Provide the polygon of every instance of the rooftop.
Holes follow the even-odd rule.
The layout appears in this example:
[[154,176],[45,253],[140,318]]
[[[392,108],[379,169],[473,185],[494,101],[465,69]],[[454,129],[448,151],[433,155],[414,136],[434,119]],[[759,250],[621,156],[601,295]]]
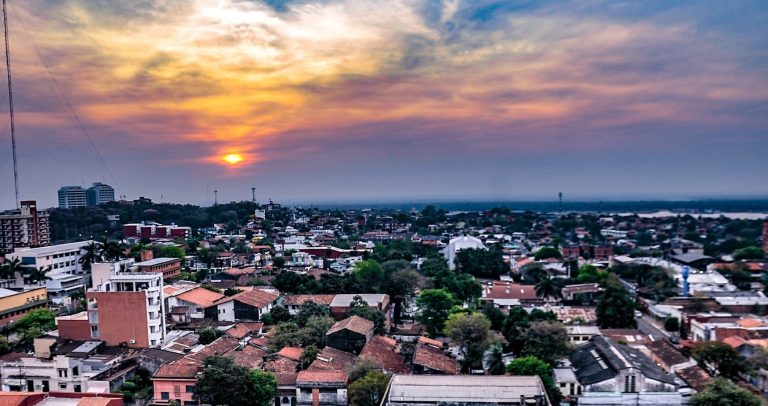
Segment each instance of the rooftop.
[[141,262],[135,263],[135,265],[140,267],[145,266],[152,266],[157,265],[174,262],[175,261],[180,261],[180,259],[178,258],[173,258],[164,257],[160,258],[156,258],[149,260]]
[[512,403],[516,404],[520,402],[520,397],[546,396],[541,380],[536,376],[480,376],[464,375],[448,376],[426,375],[396,375],[391,378],[390,390],[388,400],[392,402],[405,403],[425,402],[447,404],[474,403],[473,404],[485,403],[489,404]]
[[352,316],[335,323],[326,333],[327,336],[338,332],[342,330],[349,330],[366,336],[372,332],[374,328],[374,324],[373,322],[358,316]]
[[386,302],[386,294],[369,293],[367,294],[340,294],[336,295],[330,304],[331,307],[348,307],[353,300],[355,296],[359,296],[372,307],[380,303]]

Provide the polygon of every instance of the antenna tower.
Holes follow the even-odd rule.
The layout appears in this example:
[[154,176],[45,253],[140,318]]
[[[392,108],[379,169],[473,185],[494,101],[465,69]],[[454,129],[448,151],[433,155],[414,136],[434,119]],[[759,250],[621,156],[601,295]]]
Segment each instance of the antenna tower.
[[2,0],[3,21],[5,45],[5,54],[7,69],[7,79],[9,98],[10,127],[11,131],[12,154],[14,178],[15,198],[16,208],[20,207],[18,174],[17,153],[15,130],[15,125],[13,101],[11,66],[9,44],[9,38],[7,17],[6,0]]

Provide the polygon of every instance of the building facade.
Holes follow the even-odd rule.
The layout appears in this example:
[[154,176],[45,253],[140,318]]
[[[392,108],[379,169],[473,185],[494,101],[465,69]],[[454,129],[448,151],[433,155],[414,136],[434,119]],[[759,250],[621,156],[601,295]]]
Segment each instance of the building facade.
[[190,227],[182,227],[171,224],[172,225],[164,225],[152,222],[144,222],[140,223],[123,224],[123,233],[125,238],[147,238],[152,240],[155,239],[190,239],[192,234]]
[[0,327],[4,327],[18,320],[29,312],[35,309],[44,308],[48,308],[48,294],[45,286],[40,288],[32,289],[19,292],[7,289],[0,288]]
[[37,205],[35,201],[20,201],[20,209],[10,210],[0,214],[0,250],[6,252],[10,252],[18,248],[44,246],[50,244],[51,241],[48,211],[42,210],[37,210]]
[[87,207],[86,191],[83,187],[77,186],[63,186],[58,191],[58,207],[65,209],[83,207]]
[[136,263],[135,266],[139,272],[146,273],[157,273],[162,274],[164,280],[169,280],[174,279],[180,276],[181,272],[181,260],[178,258],[155,258],[150,260]]
[[88,206],[97,206],[104,203],[111,202],[115,202],[115,193],[114,188],[108,185],[104,184],[100,182],[94,182],[91,187],[86,190],[86,202]]
[[86,298],[88,302],[88,314],[92,337],[103,341],[108,345],[126,345],[133,348],[141,348],[154,347],[161,345],[165,336],[165,312],[163,302],[163,278],[161,273],[128,272],[112,275],[107,283],[96,287],[86,292]]

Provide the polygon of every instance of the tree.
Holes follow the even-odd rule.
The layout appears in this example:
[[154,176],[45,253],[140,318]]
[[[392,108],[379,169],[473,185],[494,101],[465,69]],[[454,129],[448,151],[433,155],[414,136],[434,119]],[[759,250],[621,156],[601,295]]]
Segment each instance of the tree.
[[760,247],[753,246],[749,246],[744,248],[738,249],[733,252],[733,258],[736,260],[742,260],[757,259],[755,260],[763,259],[765,255],[763,251]]
[[285,265],[286,260],[285,259],[283,256],[275,256],[273,259],[273,265],[276,269],[280,269],[284,267]]
[[380,289],[385,280],[385,273],[383,268],[375,260],[364,260],[366,261],[361,261],[355,264],[355,268],[352,272],[352,276],[355,281],[361,288],[374,292],[379,292]]
[[211,343],[217,339],[220,335],[218,331],[214,329],[210,328],[205,328],[197,331],[198,337],[198,343],[203,345],[207,345]]
[[276,325],[271,331],[271,333],[268,337],[270,351],[275,352],[287,346],[297,346],[301,344],[301,334],[299,326],[295,323],[291,322],[284,322]]
[[535,286],[536,293],[538,297],[545,300],[550,299],[556,299],[562,297],[561,291],[563,285],[561,280],[547,275],[541,279]]
[[247,368],[235,364],[232,358],[220,356],[212,356],[204,360],[204,367],[195,387],[194,400],[213,405],[232,405],[235,398],[238,405],[259,406],[268,406],[272,400],[277,388],[277,383],[274,377],[270,374],[259,371],[251,371]]
[[562,396],[559,390],[556,386],[552,377],[552,367],[544,361],[532,356],[517,358],[507,365],[507,372],[512,375],[521,376],[526,376],[535,375],[539,376],[543,383],[551,404],[556,405],[560,404]]
[[445,334],[457,343],[463,356],[463,370],[468,371],[476,363],[482,361],[483,355],[488,345],[489,334],[491,323],[482,313],[456,313],[450,315],[445,324]]
[[90,243],[86,245],[81,248],[82,254],[78,260],[78,261],[82,266],[83,270],[90,271],[93,263],[101,262],[103,261],[102,248],[101,244],[92,240]]
[[534,260],[538,261],[544,259],[553,258],[560,259],[562,256],[559,250],[555,247],[545,246],[538,250],[534,255]]
[[279,323],[289,321],[293,318],[290,313],[284,306],[276,305],[270,310],[270,314],[274,323]]
[[477,277],[494,279],[498,279],[500,275],[509,273],[509,266],[503,261],[503,253],[501,249],[495,246],[488,249],[474,249],[470,248],[461,250],[456,253],[455,263],[458,272],[471,274]]
[[726,379],[722,378],[715,378],[707,385],[706,389],[693,395],[691,402],[691,406],[719,406],[723,405],[738,406],[758,406],[762,405],[760,398],[747,390],[739,387]]
[[308,346],[313,345],[319,348],[325,347],[326,333],[333,325],[335,322],[333,318],[325,316],[312,316],[307,320],[306,324],[299,332],[299,345],[304,346]]
[[109,240],[104,242],[101,248],[102,252],[103,259],[107,261],[117,261],[126,258],[123,245],[118,241],[113,240]]
[[740,355],[736,350],[727,344],[721,341],[707,341],[697,344],[693,349],[692,354],[702,368],[706,369],[710,374],[738,380],[741,373],[745,373],[749,371],[749,366],[745,358]]
[[674,317],[670,317],[665,319],[664,323],[664,327],[666,331],[671,332],[677,332],[680,330],[680,326],[678,318]]
[[395,321],[399,321],[401,316],[403,304],[407,299],[413,295],[417,288],[421,288],[425,283],[423,276],[409,267],[407,262],[403,261],[388,261],[381,266],[386,270],[389,266],[396,265],[401,266],[400,262],[405,262],[405,267],[397,269],[390,273],[387,273],[387,277],[382,290],[389,295],[394,306],[394,317]]
[[313,363],[320,351],[317,347],[313,345],[309,345],[303,349],[302,355],[300,357],[299,364],[298,366],[299,370],[304,370],[308,368]]
[[454,298],[464,303],[471,303],[482,296],[482,287],[471,274],[458,274],[448,271],[445,272],[434,277],[435,287],[443,289],[451,293]]
[[419,309],[416,319],[426,327],[430,335],[434,336],[442,332],[450,311],[454,304],[454,300],[451,294],[441,289],[428,289],[421,292],[416,302]]
[[570,353],[570,347],[566,329],[561,323],[554,321],[536,321],[531,323],[529,327],[523,335],[524,347],[522,354],[528,356],[533,356],[546,362],[550,365],[554,366],[558,360]]
[[50,265],[46,267],[41,267],[31,268],[26,271],[24,275],[24,280],[28,283],[37,285],[46,280],[51,280],[51,278],[47,275],[52,269]]
[[354,364],[353,368],[350,370],[349,375],[350,382],[353,382],[363,377],[371,371],[381,371],[381,367],[376,361],[366,358],[358,358]]
[[0,276],[4,279],[14,279],[20,275],[24,272],[25,268],[20,259],[18,257],[11,259],[6,259],[0,266]]
[[421,265],[419,269],[424,275],[429,276],[434,276],[442,274],[448,272],[449,268],[446,261],[443,257],[432,257],[425,260]]
[[300,306],[295,318],[296,322],[298,326],[302,327],[306,324],[310,317],[315,316],[327,316],[329,312],[328,306],[322,305],[316,303],[311,301],[307,301]]
[[386,391],[390,378],[380,371],[370,371],[365,376],[349,385],[348,393],[350,402],[352,406],[378,406],[381,402],[383,396]]
[[605,280],[605,289],[598,302],[596,308],[596,313],[598,324],[600,328],[636,328],[636,321],[634,317],[635,306],[627,291],[626,291],[616,275],[612,274]]
[[502,375],[506,372],[506,368],[503,361],[503,351],[502,346],[498,343],[490,345],[488,352],[485,355],[485,362],[487,371],[491,375]]
[[268,406],[272,404],[274,397],[277,392],[278,385],[275,376],[271,373],[262,371],[257,369],[250,370],[249,378],[251,389],[251,396],[248,400],[255,406]]
[[364,318],[373,322],[374,324],[374,334],[386,334],[386,317],[382,311],[370,307],[368,303],[359,295],[355,295],[350,305],[350,315]]
[[598,283],[602,284],[608,276],[608,272],[599,270],[596,266],[586,264],[579,268],[578,273],[577,279],[579,283]]
[[25,315],[10,327],[15,330],[22,330],[34,327],[39,328],[42,332],[53,330],[55,327],[55,314],[47,309],[35,309]]

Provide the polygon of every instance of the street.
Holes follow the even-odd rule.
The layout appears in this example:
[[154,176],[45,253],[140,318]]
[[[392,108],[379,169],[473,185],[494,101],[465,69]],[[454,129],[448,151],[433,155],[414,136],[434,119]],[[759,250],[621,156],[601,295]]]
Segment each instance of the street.
[[637,322],[638,329],[643,333],[652,336],[654,340],[661,340],[669,337],[669,334],[657,327],[654,323],[650,322],[647,318],[649,316],[643,316],[645,317],[636,318]]

